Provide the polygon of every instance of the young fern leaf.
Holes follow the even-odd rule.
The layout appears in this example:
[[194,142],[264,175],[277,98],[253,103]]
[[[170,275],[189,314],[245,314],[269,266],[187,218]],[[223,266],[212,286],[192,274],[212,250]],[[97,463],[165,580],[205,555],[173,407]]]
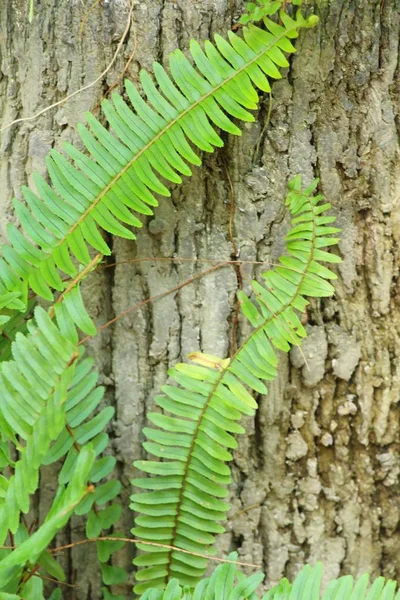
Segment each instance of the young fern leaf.
[[[337,277],[319,262],[341,262],[338,257],[321,249],[337,243],[338,239],[330,236],[340,230],[327,226],[335,219],[324,215],[330,204],[320,204],[321,196],[313,194],[317,181],[302,192],[300,176],[290,182],[286,202],[293,217],[293,227],[285,239],[289,256],[280,257],[279,266],[263,275],[264,285],[252,281],[258,308],[242,293],[242,311],[256,329],[231,359],[222,360],[212,356],[198,353],[191,355],[196,365],[179,364],[168,373],[180,386],[162,386],[165,396],[156,398],[158,406],[173,416],[151,412],[148,419],[160,429],[143,429],[148,441],[144,442],[144,450],[163,461],[136,461],[135,466],[153,477],[133,479],[133,485],[148,491],[132,495],[131,508],[141,514],[135,521],[134,535],[144,541],[155,541],[201,554],[211,554],[215,534],[224,530],[218,522],[224,520],[229,506],[222,500],[227,494],[226,486],[230,481],[230,472],[225,463],[233,458],[228,450],[237,447],[233,434],[245,431],[237,422],[243,414],[252,415],[257,406],[246,386],[260,393],[268,393],[263,381],[275,378],[278,360],[274,348],[288,352],[292,345],[299,345],[306,333],[295,311],[303,311],[308,303],[304,296],[331,296],[334,290],[328,280]],[[133,560],[137,566],[146,568],[138,571],[136,592],[141,593],[150,587],[162,587],[174,576],[185,585],[194,586],[205,572],[206,560],[198,556],[183,554],[176,550],[152,547],[139,543],[138,548],[146,553]]]
[[[246,4],[247,13],[242,14],[239,20],[239,24],[244,25],[248,24],[250,22],[258,22],[268,15],[274,14],[281,6],[283,0],[278,0],[274,2],[270,0],[256,0],[257,4],[252,2]],[[300,4],[301,0],[293,0],[293,4]]]
[[101,125],[91,113],[87,115],[88,126],[78,125],[78,131],[89,156],[67,143],[64,148],[72,162],[53,149],[47,159],[51,186],[37,172],[34,176],[36,192],[23,188],[25,203],[15,199],[14,206],[24,234],[11,224],[8,228],[9,245],[3,244],[3,256],[0,260],[0,295],[16,291],[26,296],[28,286],[41,297],[53,300],[53,290],[64,291],[64,285],[59,270],[74,278],[77,273],[76,263],[85,266],[91,262],[90,250],[94,249],[101,254],[110,254],[110,249],[99,232],[98,226],[110,233],[130,239],[135,238],[130,227],[141,227],[141,222],[136,215],[149,215],[157,204],[154,194],[171,195],[163,181],[181,183],[181,175],[191,175],[190,164],[199,165],[201,161],[191,144],[200,150],[210,152],[223,143],[215,128],[239,135],[241,130],[231,120],[255,121],[250,111],[256,109],[258,100],[256,88],[270,92],[269,79],[281,78],[279,68],[289,66],[284,54],[296,51],[290,40],[297,37],[299,29],[314,26],[318,19],[314,15],[305,20],[299,11],[294,20],[282,11],[280,15],[282,26],[267,17],[264,21],[267,31],[252,25],[243,29],[244,39],[229,31],[229,41],[215,35],[215,46],[206,41],[203,50],[197,42],[191,41],[190,50],[195,68],[179,49],[170,55],[170,76],[158,62],[153,65],[156,84],[146,71],[140,72],[140,79],[147,103],[130,81],[126,81],[126,89],[132,108],[117,93],[101,104],[113,134]]

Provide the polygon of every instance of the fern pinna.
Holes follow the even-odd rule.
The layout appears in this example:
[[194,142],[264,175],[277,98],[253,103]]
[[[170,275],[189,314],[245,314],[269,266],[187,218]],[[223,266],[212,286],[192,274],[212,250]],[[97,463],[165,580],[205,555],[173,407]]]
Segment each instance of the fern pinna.
[[202,162],[191,146],[207,152],[224,144],[215,127],[239,136],[240,130],[232,120],[255,121],[251,111],[257,108],[258,98],[256,90],[270,91],[269,78],[281,78],[279,68],[290,65],[283,52],[291,53],[295,51],[290,39],[297,37],[299,29],[314,26],[318,19],[314,16],[305,19],[299,11],[293,20],[283,10],[280,14],[282,26],[269,18],[279,9],[276,1],[264,23],[268,32],[253,25],[243,28],[244,39],[229,31],[229,41],[215,35],[215,46],[206,40],[204,50],[192,39],[190,49],[194,67],[179,49],[170,55],[170,74],[158,63],[153,64],[156,84],[146,71],[140,71],[140,81],[147,103],[130,81],[126,81],[125,87],[131,106],[117,93],[102,103],[103,112],[114,133],[109,132],[91,113],[87,114],[88,126],[78,125],[78,131],[88,155],[67,143],[63,148],[72,162],[54,149],[46,160],[51,184],[37,173],[33,176],[36,192],[23,187],[24,202],[15,199],[14,206],[24,233],[12,224],[7,227],[10,244],[3,244],[0,262],[0,298],[9,292],[19,292],[22,302],[26,301],[28,286],[41,297],[53,300],[53,290],[63,291],[65,287],[60,271],[71,277],[76,277],[78,266],[91,264],[90,250],[94,249],[101,254],[110,254],[110,249],[98,230],[98,226],[110,233],[130,239],[135,237],[130,227],[141,227],[142,223],[136,215],[150,215],[157,203],[154,193],[166,196],[171,195],[164,182],[181,183],[181,175],[191,175],[190,165],[198,165]]
[[[255,303],[240,292],[242,311],[254,328],[253,332],[231,359],[222,360],[210,355],[197,353],[190,355],[195,365],[179,364],[168,373],[178,386],[166,385],[162,388],[165,396],[156,398],[157,405],[171,415],[151,413],[148,419],[160,429],[144,428],[147,440],[143,447],[160,461],[136,461],[136,467],[153,476],[133,480],[133,485],[148,491],[132,495],[131,507],[140,514],[135,521],[134,535],[145,541],[154,541],[200,554],[211,554],[215,534],[225,530],[218,522],[224,520],[229,506],[222,500],[227,494],[226,486],[230,481],[230,472],[225,462],[232,459],[229,450],[237,447],[233,434],[245,431],[237,422],[242,414],[253,415],[257,405],[246,386],[260,393],[268,393],[263,381],[275,378],[278,360],[274,348],[287,352],[292,345],[299,345],[306,333],[295,310],[303,312],[308,302],[304,296],[323,297],[332,295],[334,289],[328,280],[337,277],[319,262],[340,262],[340,258],[322,249],[338,242],[333,236],[339,229],[328,225],[336,219],[325,215],[330,205],[321,203],[322,195],[313,195],[317,180],[302,192],[300,176],[290,182],[286,202],[293,217],[291,230],[286,238],[287,256],[282,256],[274,269],[263,274],[264,284],[252,281]],[[174,577],[186,585],[194,586],[205,572],[206,558],[184,554],[175,549],[159,548],[138,543],[138,547],[146,552],[135,559],[135,564],[145,568],[138,571],[135,591],[141,593],[149,587],[162,586]]]

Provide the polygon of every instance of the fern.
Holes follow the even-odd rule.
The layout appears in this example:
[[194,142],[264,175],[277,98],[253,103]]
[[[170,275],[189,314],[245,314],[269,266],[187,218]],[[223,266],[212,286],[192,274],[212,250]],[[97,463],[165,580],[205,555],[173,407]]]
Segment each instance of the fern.
[[[0,310],[5,311],[5,310],[12,311],[14,310],[21,311],[25,310],[25,303],[20,300],[21,293],[14,291],[12,292],[6,292],[0,296]],[[0,316],[0,333],[2,332],[6,323],[10,321],[11,315],[4,314]]]
[[[194,149],[209,152],[223,143],[215,128],[237,135],[241,132],[231,118],[250,122],[258,101],[257,89],[270,92],[269,78],[280,78],[279,67],[289,66],[284,54],[296,51],[289,40],[297,37],[300,28],[313,26],[318,18],[304,19],[299,11],[294,20],[281,10],[281,25],[270,18],[278,11],[280,2],[260,2],[250,7],[263,17],[267,32],[251,24],[243,29],[244,40],[230,31],[228,41],[216,35],[215,46],[206,41],[204,50],[192,40],[190,50],[194,65],[177,49],[170,57],[170,76],[160,64],[154,64],[155,81],[144,71],[139,75],[146,102],[131,82],[125,84],[131,107],[116,93],[101,105],[112,134],[89,113],[86,126],[77,127],[88,155],[67,144],[64,149],[71,160],[52,149],[47,161],[51,185],[35,174],[36,192],[23,188],[25,202],[13,201],[23,232],[10,223],[0,263],[0,325],[5,338],[14,339],[10,355],[2,353],[0,363],[0,466],[7,475],[0,476],[0,544],[9,532],[15,536],[15,550],[0,551],[0,597],[42,600],[43,583],[24,576],[38,565],[61,579],[63,572],[46,547],[72,514],[88,514],[86,529],[88,538],[95,538],[115,524],[122,509],[114,501],[120,490],[119,482],[108,480],[116,459],[101,455],[109,440],[104,430],[113,415],[112,407],[98,409],[104,393],[92,368],[92,360],[83,357],[77,329],[94,336],[96,329],[85,309],[78,284],[110,249],[98,229],[133,240],[132,227],[142,226],[137,215],[149,215],[157,204],[155,194],[169,196],[166,182],[181,183],[181,175],[191,175],[190,166],[201,162]],[[262,574],[243,577],[232,564],[218,567],[210,579],[199,581],[206,569],[206,559],[197,554],[212,555],[215,535],[224,530],[221,524],[229,507],[224,500],[230,480],[230,450],[236,448],[235,434],[245,432],[238,421],[243,414],[253,415],[257,405],[248,389],[267,394],[264,382],[275,378],[278,360],[274,349],[288,351],[307,335],[295,311],[303,311],[307,303],[305,296],[324,297],[334,293],[329,280],[336,276],[319,263],[340,261],[322,249],[336,243],[334,218],[324,215],[329,205],[320,203],[322,196],[313,195],[317,181],[302,192],[299,176],[290,183],[287,201],[294,226],[286,238],[288,254],[273,271],[263,274],[264,285],[253,281],[254,303],[241,293],[242,310],[255,330],[230,360],[199,353],[191,354],[192,365],[179,364],[169,373],[177,385],[166,385],[156,404],[169,414],[152,413],[148,416],[157,429],[146,428],[144,448],[158,460],[137,461],[134,465],[152,477],[134,479],[134,485],[147,491],[132,495],[132,508],[139,513],[133,533],[144,541],[137,546],[145,552],[134,560],[139,569],[135,591],[148,600],[254,599]],[[30,536],[20,517],[30,510],[31,496],[38,488],[40,467],[62,460],[53,507],[38,531]],[[264,597],[273,599],[312,597],[318,592],[318,572],[304,570],[300,584],[283,583]],[[125,579],[125,571],[108,563],[110,554],[119,544],[106,540],[97,544],[105,584],[119,583]],[[29,311],[28,289],[51,301],[55,290],[61,293],[49,312],[36,307],[33,320],[26,322],[14,313]],[[172,548],[151,548],[145,542],[158,542],[194,553],[189,555]],[[65,282],[61,271],[73,280]]]
[[352,576],[343,576],[337,579],[331,580],[326,587],[324,592],[321,591],[322,573],[322,564],[318,563],[313,567],[307,565],[302,569],[291,585],[286,578],[282,579],[279,584],[267,592],[262,598],[262,600],[303,600],[400,600],[400,590],[396,591],[397,585],[396,581],[386,579],[380,576],[374,580],[368,590],[369,578],[368,574],[363,575],[355,581]]
[[[113,414],[113,408],[107,407],[92,416],[102,399],[104,392],[103,387],[96,387],[97,375],[93,370],[93,360],[89,358],[84,359],[82,348],[77,349],[79,338],[70,314],[64,303],[55,305],[56,324],[40,306],[35,309],[35,319],[27,323],[28,335],[17,333],[15,341],[12,345],[12,360],[0,362],[0,463],[3,469],[9,467],[10,476],[0,475],[0,543],[4,542],[8,530],[19,538],[24,529],[20,523],[21,513],[26,514],[30,508],[30,497],[38,488],[40,467],[64,458],[59,477],[56,498],[72,481],[89,444],[94,457],[100,455],[108,445],[108,436],[104,431]],[[115,465],[115,459],[107,455],[95,460],[87,480],[96,486],[83,502],[75,510],[76,514],[89,514],[87,523],[88,537],[96,537],[105,529],[109,529],[120,518],[121,508],[119,504],[109,504],[120,492],[120,482],[112,480],[102,483],[102,479],[109,476]],[[47,570],[56,568],[49,554],[42,556],[43,566]],[[115,568],[105,563],[102,567],[110,580]],[[18,460],[11,460],[10,442],[18,452]],[[84,310],[76,320],[87,319]],[[0,561],[0,572],[4,562]]]
[[61,490],[54,504],[45,521],[38,531],[19,545],[15,550],[11,552],[1,561],[0,576],[0,593],[7,599],[6,592],[14,593],[18,590],[22,572],[26,564],[34,565],[56,534],[66,523],[76,508],[90,491],[86,483],[93,465],[94,451],[88,446],[81,454],[73,477],[68,486]]
[[[330,581],[323,592],[321,591],[322,573],[322,566],[320,562],[313,567],[307,565],[301,570],[292,584],[285,578],[261,597],[264,600],[400,600],[400,590],[396,594],[397,582],[380,577],[374,580],[368,590],[369,578],[368,574],[363,575],[355,581],[352,576],[344,576]],[[141,600],[258,600],[259,596],[256,591],[264,576],[260,573],[255,573],[247,578],[232,564],[225,564],[217,567],[210,578],[203,579],[194,589],[180,585],[178,579],[171,579],[165,589],[149,589],[141,596]],[[237,560],[237,553],[232,553],[228,558],[232,560]]]
[[[256,2],[250,2],[246,4],[247,13],[242,14],[239,20],[239,24],[246,25],[251,22],[259,22],[264,18],[274,13],[281,7],[285,0],[278,0],[274,2],[273,0],[256,0]],[[302,0],[292,0],[292,5],[300,5],[302,2]]]
[[[226,563],[217,567],[211,577],[204,579],[196,585],[194,590],[187,586],[182,587],[177,579],[171,579],[165,590],[155,589],[149,589],[141,596],[141,600],[201,600],[207,598],[207,600],[244,600],[248,598],[254,599],[254,593],[264,577],[262,573],[256,573],[247,578],[238,570],[235,565]],[[231,553],[228,557],[229,560],[237,560],[237,553]]]
[[[240,295],[243,312],[255,330],[232,358],[223,360],[209,355],[196,353],[190,356],[198,365],[178,364],[169,374],[179,387],[167,385],[162,388],[166,396],[156,398],[157,406],[174,416],[155,413],[149,415],[150,421],[160,429],[143,429],[148,441],[144,443],[144,449],[162,461],[136,461],[135,466],[154,477],[133,479],[133,485],[149,491],[132,495],[132,509],[142,514],[136,518],[133,534],[144,540],[159,542],[201,554],[211,553],[215,534],[224,530],[218,522],[224,520],[229,506],[222,500],[227,494],[226,486],[230,481],[230,470],[224,463],[232,458],[229,450],[237,446],[231,434],[245,431],[237,422],[242,414],[252,415],[257,405],[245,386],[261,393],[268,393],[263,381],[275,378],[278,359],[273,348],[287,352],[292,345],[299,345],[306,333],[295,311],[303,311],[308,303],[304,296],[322,297],[331,295],[334,290],[328,280],[337,277],[319,262],[340,262],[339,258],[321,249],[338,242],[331,235],[340,231],[328,225],[335,219],[324,214],[331,205],[320,203],[322,196],[313,194],[317,181],[302,192],[300,176],[290,182],[286,202],[293,217],[293,227],[286,238],[288,256],[283,256],[274,270],[263,274],[264,285],[252,281],[258,308],[244,294]],[[146,553],[134,559],[135,564],[144,568],[137,573],[138,584],[134,590],[140,594],[149,587],[162,586],[175,577],[184,585],[194,586],[203,574],[206,566],[206,559],[181,553],[177,550],[153,548],[143,544],[137,544]]]
[[[160,63],[153,64],[157,86],[147,72],[141,71],[140,81],[147,98],[147,104],[130,81],[126,81],[125,88],[133,109],[116,93],[101,105],[114,135],[101,125],[91,113],[87,115],[88,127],[78,125],[79,135],[90,157],[67,143],[64,148],[73,163],[53,149],[47,159],[51,186],[37,172],[34,176],[36,192],[23,188],[25,203],[14,199],[14,208],[22,226],[23,234],[11,223],[8,227],[9,244],[3,244],[3,256],[0,260],[0,295],[17,292],[26,298],[28,286],[41,297],[53,300],[53,290],[64,291],[65,286],[59,271],[76,278],[77,270],[76,262],[83,267],[91,263],[90,249],[94,249],[102,254],[110,254],[110,249],[99,232],[98,226],[110,233],[130,239],[135,237],[130,228],[143,225],[136,215],[150,215],[157,202],[154,193],[166,196],[171,195],[162,180],[180,184],[182,175],[191,175],[190,165],[199,165],[201,161],[189,142],[202,151],[210,152],[224,143],[213,127],[238,135],[241,130],[232,122],[232,117],[245,121],[255,121],[250,111],[257,107],[258,97],[255,88],[270,92],[269,78],[280,79],[279,67],[287,67],[289,63],[282,52],[293,53],[295,49],[290,40],[297,37],[299,28],[315,26],[318,17],[303,18],[299,11],[294,20],[282,11],[280,15],[283,26],[268,18],[263,19],[268,32],[252,25],[243,29],[244,39],[229,31],[229,41],[215,35],[216,46],[206,41],[204,51],[196,41],[191,41],[191,54],[195,68],[179,49],[172,53],[170,59],[170,77]],[[276,5],[271,14],[279,10]]]

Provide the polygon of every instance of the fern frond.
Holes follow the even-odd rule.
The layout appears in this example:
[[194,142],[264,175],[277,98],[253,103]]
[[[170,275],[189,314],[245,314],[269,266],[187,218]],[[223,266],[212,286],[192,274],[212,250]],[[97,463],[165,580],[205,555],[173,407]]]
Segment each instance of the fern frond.
[[[91,441],[96,455],[100,454],[107,445],[108,435],[103,431],[113,415],[113,408],[107,407],[92,417],[104,395],[104,388],[96,387],[98,375],[93,371],[93,359],[82,359],[83,351],[77,352],[78,336],[68,310],[64,304],[58,304],[55,308],[57,323],[53,322],[47,313],[40,307],[35,308],[35,319],[27,323],[28,335],[17,334],[12,347],[13,360],[0,363],[0,431],[3,442],[10,440],[19,451],[19,460],[12,464],[13,473],[9,480],[3,477],[0,498],[0,539],[3,540],[8,529],[15,533],[19,523],[20,511],[26,513],[29,508],[29,496],[37,489],[39,468],[67,456],[58,479],[61,486],[67,484],[73,475],[80,452],[85,444]],[[116,462],[112,457],[106,457],[96,462],[90,480],[97,483],[111,472]],[[101,496],[101,485],[91,497]]]
[[351,576],[343,576],[330,581],[326,587],[324,593],[321,592],[322,572],[322,563],[318,563],[313,567],[306,565],[299,573],[292,584],[286,579],[282,579],[279,584],[267,592],[262,598],[262,600],[290,600],[294,598],[297,600],[330,600],[334,598],[339,600],[399,600],[400,596],[400,591],[397,587],[397,582],[392,580],[387,580],[383,577],[378,577],[369,585],[369,578],[368,574],[364,574],[356,580]]
[[272,347],[286,352],[290,350],[291,345],[300,345],[306,333],[295,310],[303,313],[308,303],[305,297],[330,297],[335,291],[329,281],[338,277],[320,262],[341,263],[341,258],[322,249],[337,244],[339,239],[331,234],[337,234],[340,230],[329,225],[335,221],[334,217],[324,215],[331,206],[327,203],[320,205],[323,195],[312,195],[318,184],[317,179],[305,190],[301,191],[301,179],[299,175],[289,183],[289,193],[285,202],[292,215],[292,229],[286,237],[286,247],[288,255],[280,257],[278,266],[262,274],[263,285],[253,280],[252,285],[258,309],[242,291],[238,292],[242,311],[255,329],[236,354],[227,370],[234,373],[253,389],[265,394],[267,389],[261,389],[258,379],[270,379],[275,377],[278,360]]
[[[344,576],[330,581],[326,587],[324,593],[321,592],[322,571],[322,564],[318,563],[313,567],[307,565],[301,570],[292,585],[285,577],[274,587],[262,596],[262,600],[399,600],[400,592],[396,582],[379,576],[369,586],[369,577],[366,573],[356,580],[351,576]],[[194,589],[187,587],[181,587],[177,579],[172,579],[164,589],[150,588],[143,593],[139,600],[242,600],[246,599],[257,600],[260,596],[255,592],[264,577],[262,573],[256,573],[246,578],[235,565],[225,564],[217,567],[210,578],[205,579],[199,582]],[[237,559],[237,554],[233,553],[227,557],[233,560]]]
[[37,307],[35,311],[36,325],[31,324],[32,333],[26,337],[18,333],[12,346],[13,360],[0,363],[0,429],[2,440],[11,440],[19,451],[19,458],[13,466],[13,473],[9,479],[2,477],[2,492],[0,500],[0,541],[4,541],[8,530],[15,533],[19,525],[20,512],[28,512],[30,495],[37,489],[39,469],[52,441],[56,439],[65,425],[65,412],[64,407],[67,396],[67,390],[75,369],[76,350],[75,345],[62,337],[59,330],[42,308]]
[[[121,485],[119,481],[109,478],[115,466],[116,460],[113,456],[103,454],[110,442],[106,429],[114,413],[114,409],[108,405],[99,411],[99,407],[104,395],[104,388],[97,385],[98,373],[93,370],[93,358],[82,358],[82,351],[76,364],[74,376],[68,391],[68,395],[65,405],[65,425],[62,431],[43,459],[41,464],[46,465],[62,460],[63,464],[58,476],[58,483],[61,488],[69,483],[79,465],[79,458],[83,448],[89,443],[96,458],[88,478],[89,482],[95,486],[93,490],[74,512],[78,515],[86,515],[86,534],[88,538],[94,538],[105,534],[120,518],[122,510],[120,504],[112,501],[120,494]],[[107,540],[97,550],[102,569],[104,584],[113,584],[118,576],[118,584],[128,576],[124,569],[108,564],[110,555],[121,546]]]
[[[195,353],[189,356],[197,365],[179,364],[168,373],[179,386],[162,386],[165,396],[156,398],[158,406],[173,416],[151,412],[148,419],[160,429],[143,429],[147,439],[144,449],[161,461],[136,461],[135,466],[153,477],[134,479],[132,484],[149,491],[133,495],[131,508],[141,514],[135,521],[134,535],[144,540],[157,541],[201,554],[209,553],[216,534],[224,530],[218,521],[224,520],[229,506],[222,500],[227,494],[226,486],[230,481],[230,472],[225,462],[232,459],[229,450],[237,447],[233,434],[245,431],[237,422],[242,414],[253,415],[257,405],[246,387],[261,393],[268,393],[263,381],[276,377],[278,360],[274,348],[287,352],[292,345],[299,345],[306,333],[295,311],[303,311],[308,302],[304,296],[330,296],[334,290],[328,280],[337,276],[321,265],[319,261],[340,262],[339,258],[321,249],[338,242],[330,236],[340,230],[327,226],[335,219],[324,215],[330,204],[320,204],[321,196],[313,196],[317,181],[302,192],[300,176],[289,182],[289,191],[286,202],[293,217],[293,226],[286,239],[288,255],[281,257],[279,266],[263,275],[264,285],[252,281],[258,307],[241,293],[242,310],[255,329],[233,358],[222,360],[210,355]],[[163,586],[174,576],[183,584],[194,586],[204,572],[206,559],[161,548],[154,549],[138,544],[145,554],[136,558],[135,565],[145,568],[137,573],[138,584],[134,590],[141,594],[147,587]]]
[[170,76],[158,62],[153,65],[156,82],[143,70],[140,75],[141,86],[148,101],[143,99],[130,81],[125,84],[131,107],[116,93],[101,105],[113,133],[101,125],[91,113],[87,115],[88,126],[78,125],[78,132],[89,156],[67,143],[64,148],[71,161],[53,149],[47,159],[51,186],[37,172],[34,176],[36,192],[23,188],[25,203],[15,199],[14,206],[24,234],[11,224],[7,227],[10,244],[3,245],[3,256],[0,260],[0,294],[17,291],[25,294],[28,285],[41,297],[53,300],[53,290],[64,291],[64,285],[59,270],[74,278],[77,273],[76,261],[79,265],[89,265],[91,260],[90,250],[94,249],[101,254],[110,254],[110,249],[99,232],[98,226],[110,233],[130,239],[135,238],[130,227],[141,227],[141,221],[136,215],[149,215],[157,204],[154,194],[171,195],[163,181],[181,183],[181,175],[191,175],[190,165],[199,165],[201,161],[191,146],[209,152],[223,143],[215,128],[239,135],[241,130],[231,120],[255,121],[250,111],[257,107],[258,97],[256,90],[270,91],[269,79],[281,78],[279,68],[289,66],[284,54],[296,51],[290,40],[298,36],[298,29],[315,25],[316,16],[305,20],[299,11],[294,20],[281,11],[282,26],[266,17],[264,21],[267,31],[252,25],[243,29],[244,39],[229,31],[229,41],[215,35],[215,46],[205,41],[204,51],[196,41],[191,42],[190,51],[195,67],[179,49],[172,53],[170,59]]
[[27,563],[34,566],[43,552],[57,533],[66,523],[79,504],[90,491],[87,485],[87,481],[94,462],[94,452],[88,445],[81,453],[77,467],[69,484],[62,490],[43,524],[33,535],[19,545],[4,558],[0,562],[0,592],[6,592],[13,593],[17,591],[22,571]]
[[[265,576],[261,573],[256,573],[248,577],[244,576],[237,568],[234,564],[227,563],[217,567],[214,571],[211,577],[204,579],[195,586],[194,590],[186,586],[181,587],[179,579],[171,579],[165,589],[151,588],[144,592],[140,599],[141,600],[237,600],[254,599],[254,592]],[[237,560],[237,553],[233,552],[228,557],[229,560]]]
[[[86,312],[79,307],[79,291],[76,287],[47,313],[40,307],[35,308],[35,319],[27,322],[28,335],[18,333],[12,347],[12,360],[0,363],[0,464],[11,467],[10,477],[0,476],[0,544],[4,541],[8,531],[14,534],[20,529],[21,512],[26,514],[30,507],[30,497],[38,488],[40,467],[64,459],[58,479],[58,494],[71,482],[78,467],[81,453],[89,442],[96,458],[106,449],[108,437],[104,430],[112,417],[114,411],[113,407],[106,407],[93,416],[104,396],[104,389],[97,386],[97,373],[93,371],[93,360],[89,358],[84,359],[82,347],[78,349],[78,336],[74,323],[78,322],[81,328],[90,326]],[[87,524],[88,537],[97,537],[103,529],[111,528],[120,517],[121,507],[117,504],[107,505],[120,492],[120,482],[113,480],[101,481],[109,476],[115,465],[115,459],[110,456],[102,456],[95,461],[87,480],[96,486],[84,502],[76,509],[76,513],[82,515],[89,513]],[[12,461],[7,440],[13,443],[19,454],[16,462]],[[55,568],[54,564],[44,557],[44,568]],[[74,310],[68,305],[68,297],[72,299]],[[112,566],[104,565],[104,569],[113,570]],[[50,314],[56,317],[56,323],[50,318]]]

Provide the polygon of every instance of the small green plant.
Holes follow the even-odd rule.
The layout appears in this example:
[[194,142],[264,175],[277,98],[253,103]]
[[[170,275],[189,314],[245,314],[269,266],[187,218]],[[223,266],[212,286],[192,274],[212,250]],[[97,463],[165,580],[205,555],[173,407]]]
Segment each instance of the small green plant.
[[[13,201],[22,228],[8,225],[9,244],[3,244],[0,262],[0,458],[0,542],[7,545],[0,549],[0,600],[44,600],[46,591],[42,574],[63,582],[66,577],[49,544],[74,514],[86,516],[87,539],[96,541],[106,600],[116,598],[109,587],[126,581],[127,571],[112,564],[110,557],[124,543],[113,530],[121,516],[120,483],[111,477],[116,459],[103,453],[109,443],[105,429],[113,415],[112,407],[99,408],[105,390],[98,385],[92,359],[85,357],[80,333],[94,336],[97,329],[84,308],[79,285],[110,250],[100,230],[133,240],[133,228],[143,225],[137,215],[151,215],[158,202],[154,194],[169,196],[165,180],[177,183],[201,162],[197,150],[209,152],[223,143],[217,129],[241,135],[235,120],[251,121],[258,101],[257,89],[270,92],[269,79],[281,78],[279,68],[289,66],[285,54],[296,51],[291,41],[301,29],[315,25],[316,17],[303,18],[299,10],[293,18],[280,9],[281,2],[250,4],[253,16],[248,22],[263,17],[263,27],[243,26],[243,38],[229,31],[228,40],[216,35],[215,44],[191,42],[192,63],[178,50],[170,54],[170,74],[157,62],[154,66],[155,81],[144,71],[139,75],[146,101],[130,81],[125,82],[130,105],[117,93],[101,104],[112,133],[88,113],[87,124],[78,126],[85,153],[66,143],[66,156],[52,149],[47,159],[49,181],[35,173],[35,190],[23,188],[24,201]],[[239,423],[241,415],[252,415],[258,406],[250,391],[267,394],[266,382],[277,376],[278,350],[288,352],[292,345],[299,345],[306,334],[299,317],[311,297],[326,297],[335,292],[330,282],[336,275],[321,263],[340,263],[339,257],[325,249],[338,241],[329,207],[316,192],[317,180],[303,190],[299,175],[289,183],[286,204],[292,216],[292,227],[286,238],[286,253],[273,270],[262,274],[263,283],[252,281],[253,299],[240,293],[241,308],[254,330],[230,360],[200,353],[190,355],[192,364],[177,364],[156,403],[162,411],[148,415],[155,428],[145,428],[144,450],[157,459],[134,463],[149,477],[137,477],[131,507],[137,513],[133,534],[139,538],[135,592],[145,600],[254,600],[263,575],[258,573],[246,578],[232,562],[217,567],[210,579],[203,579],[208,557],[213,555],[215,535],[222,532],[228,506],[224,500],[230,480],[230,450],[236,446],[235,435],[245,432]],[[292,586],[285,580],[264,595],[264,600],[319,600],[321,567],[305,567]],[[27,524],[33,494],[39,489],[41,467],[59,464],[57,487],[49,513],[34,533]],[[331,582],[323,599],[366,598],[367,576],[355,583],[350,577]],[[393,600],[396,585],[379,578],[372,586],[367,600]],[[50,302],[50,308],[32,307],[31,292]],[[60,599],[61,589],[53,591],[51,600]]]
[[[281,7],[287,3],[285,0],[279,0],[275,1],[267,0],[256,0],[256,2],[250,2],[246,4],[246,10],[248,11],[240,16],[239,23],[243,25],[247,25],[251,22],[260,22],[265,18],[276,13]],[[302,4],[302,0],[292,0],[291,4],[299,6]]]

